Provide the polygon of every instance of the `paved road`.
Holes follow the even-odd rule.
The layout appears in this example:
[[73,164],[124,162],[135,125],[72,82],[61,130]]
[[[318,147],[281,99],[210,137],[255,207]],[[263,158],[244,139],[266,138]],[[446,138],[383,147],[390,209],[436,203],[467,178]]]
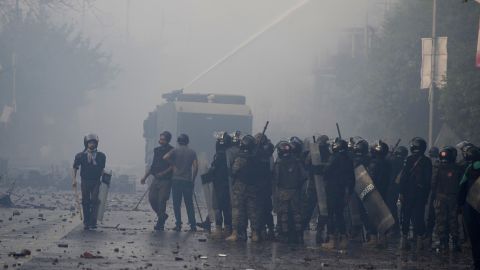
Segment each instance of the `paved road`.
[[[146,204],[142,204],[141,211],[128,211],[135,202],[136,197],[127,195],[113,195],[110,210],[106,213],[104,226],[95,231],[84,231],[78,216],[73,216],[70,210],[57,210],[19,209],[20,215],[12,216],[14,209],[0,209],[0,248],[0,267],[5,264],[10,269],[188,269],[469,269],[471,262],[468,252],[446,256],[433,253],[428,253],[418,258],[409,253],[402,253],[397,250],[398,243],[392,242],[389,249],[383,251],[364,249],[358,244],[351,244],[347,252],[326,252],[314,244],[314,232],[306,232],[306,245],[288,245],[270,242],[256,243],[230,243],[210,239],[206,233],[175,232],[171,230],[163,232],[153,232],[152,228],[155,217]],[[33,255],[17,259],[8,256],[9,251],[20,251],[25,248],[31,250]],[[91,259],[80,258],[85,251],[103,258]],[[167,223],[167,228],[173,227],[174,223],[171,217]],[[71,207],[67,202],[64,208]],[[220,254],[227,255],[221,258]]]

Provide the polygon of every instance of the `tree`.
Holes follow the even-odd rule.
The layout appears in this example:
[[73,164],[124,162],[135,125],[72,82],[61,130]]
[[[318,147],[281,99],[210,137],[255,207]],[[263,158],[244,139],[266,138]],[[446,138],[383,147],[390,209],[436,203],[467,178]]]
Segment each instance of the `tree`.
[[17,109],[12,125],[2,130],[3,138],[0,151],[9,156],[16,155],[26,162],[38,163],[39,158],[49,154],[60,160],[66,157],[65,149],[74,135],[76,109],[87,102],[87,91],[104,88],[116,73],[116,69],[112,64],[110,55],[103,52],[100,44],[93,44],[86,38],[76,32],[73,26],[69,25],[57,26],[49,22],[48,17],[39,17],[32,14],[27,14],[15,20],[7,20],[0,30],[0,62],[5,70],[0,75],[0,105],[5,105],[11,100],[12,78],[13,74],[12,55],[16,53]]

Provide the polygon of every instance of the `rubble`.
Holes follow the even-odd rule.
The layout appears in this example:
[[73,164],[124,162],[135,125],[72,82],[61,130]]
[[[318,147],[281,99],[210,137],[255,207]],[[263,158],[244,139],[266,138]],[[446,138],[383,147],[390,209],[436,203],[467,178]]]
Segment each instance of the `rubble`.
[[29,256],[31,255],[31,251],[27,249],[23,249],[22,251],[17,253],[18,252],[11,252],[7,255],[10,257],[14,257],[16,258]]

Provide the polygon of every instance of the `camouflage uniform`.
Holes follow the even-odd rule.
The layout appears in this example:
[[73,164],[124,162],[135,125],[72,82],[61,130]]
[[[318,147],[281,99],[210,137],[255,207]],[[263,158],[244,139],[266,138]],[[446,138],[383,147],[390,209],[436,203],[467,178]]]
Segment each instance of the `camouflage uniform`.
[[237,229],[240,234],[244,233],[247,227],[246,220],[250,220],[252,231],[257,230],[257,217],[256,215],[257,211],[256,207],[258,188],[255,184],[254,165],[254,160],[252,155],[247,153],[239,153],[233,162],[232,173],[234,180],[232,191],[233,194],[232,199],[232,225],[234,229]]
[[277,213],[279,226],[281,235],[284,236],[289,232],[289,216],[293,217],[294,230],[298,237],[303,236],[303,231],[301,211],[301,188],[306,176],[301,162],[297,158],[291,157],[286,159],[277,161],[274,166],[274,186],[277,193],[276,195],[277,199]]
[[455,164],[440,164],[435,166],[434,173],[432,180],[432,194],[435,198],[434,206],[435,210],[436,229],[436,233],[440,239],[441,244],[443,248],[448,247],[449,231],[454,245],[458,245],[459,229],[457,215],[457,200],[458,188],[461,177],[460,167]]

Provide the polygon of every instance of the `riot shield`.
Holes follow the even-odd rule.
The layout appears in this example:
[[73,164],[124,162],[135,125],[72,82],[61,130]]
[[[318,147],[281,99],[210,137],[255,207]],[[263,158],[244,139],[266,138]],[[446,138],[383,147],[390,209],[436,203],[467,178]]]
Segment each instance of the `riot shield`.
[[99,203],[97,215],[97,220],[101,222],[102,222],[107,203],[108,193],[112,175],[112,171],[111,170],[109,171],[104,171],[104,174],[102,175],[101,182],[98,195]]
[[[326,199],[325,186],[325,182],[322,175],[316,174],[314,174],[314,179],[316,191],[318,208],[319,210],[319,214],[322,216],[327,216],[328,214]],[[312,165],[313,166],[320,166],[321,164],[321,158],[319,148],[319,144],[316,142],[312,142],[309,144],[310,148],[310,154]]]
[[466,200],[468,204],[478,212],[480,213],[480,177],[476,179],[474,183],[471,187],[467,195],[467,196]]
[[355,167],[355,191],[362,203],[367,213],[369,219],[373,226],[375,226],[378,232],[381,234],[385,233],[387,230],[393,226],[395,222],[393,217],[391,214],[389,209],[383,200],[380,194],[374,185],[371,177],[363,165]]

